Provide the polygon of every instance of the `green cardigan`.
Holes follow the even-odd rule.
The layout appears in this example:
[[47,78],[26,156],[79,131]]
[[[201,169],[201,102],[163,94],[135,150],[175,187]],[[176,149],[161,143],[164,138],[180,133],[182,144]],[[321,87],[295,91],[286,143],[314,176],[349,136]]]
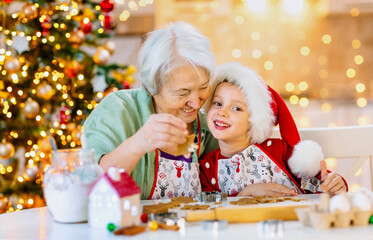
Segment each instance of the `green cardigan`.
[[[152,97],[143,87],[135,89],[123,90],[111,93],[101,101],[88,117],[84,124],[84,133],[86,138],[87,144],[86,148],[93,148],[95,151],[95,159],[97,164],[102,156],[112,151],[124,141],[136,133],[145,123],[151,114],[155,113]],[[142,199],[148,199],[153,185],[155,173],[155,151],[146,154],[142,157],[130,175],[142,189]],[[218,144],[208,129],[206,121],[206,116],[201,112],[199,113],[201,130],[200,157],[205,154],[218,148]],[[193,130],[196,135],[198,134],[198,124],[197,119],[193,123]],[[192,162],[199,162],[195,152],[192,157]]]

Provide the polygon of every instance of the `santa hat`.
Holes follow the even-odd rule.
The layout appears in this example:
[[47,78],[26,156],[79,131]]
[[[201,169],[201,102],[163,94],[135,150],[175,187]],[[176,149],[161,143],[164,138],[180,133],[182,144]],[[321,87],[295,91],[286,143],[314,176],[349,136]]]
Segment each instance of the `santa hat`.
[[[212,81],[212,91],[216,89],[217,85],[223,82],[228,82],[236,85],[241,89],[246,99],[250,116],[249,121],[251,128],[248,134],[252,144],[261,144],[272,135],[273,127],[278,124],[282,140],[286,141],[290,146],[294,148],[293,153],[288,162],[291,171],[298,177],[306,177],[315,176],[320,170],[320,162],[323,158],[323,154],[320,146],[315,142],[309,140],[301,141],[298,130],[291,114],[286,104],[278,93],[267,85],[257,73],[251,69],[236,62],[232,62],[223,64],[219,66],[216,78]],[[205,112],[209,109],[212,100],[213,94],[211,94],[204,107]]]

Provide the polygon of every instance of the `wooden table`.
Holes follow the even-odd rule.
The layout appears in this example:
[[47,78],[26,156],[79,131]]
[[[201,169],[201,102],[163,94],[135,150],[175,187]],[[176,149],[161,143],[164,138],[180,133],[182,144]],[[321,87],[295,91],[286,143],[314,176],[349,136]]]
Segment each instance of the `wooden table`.
[[[75,224],[63,224],[54,222],[46,207],[43,207],[4,214],[0,214],[0,239],[38,239],[65,240],[80,239],[78,240],[93,239],[101,240],[110,239],[160,239],[164,240],[171,239],[199,239],[203,240],[212,239],[222,239],[226,240],[241,239],[261,239],[258,229],[259,223],[233,224],[229,224],[227,228],[218,232],[210,230],[203,230],[199,222],[191,223],[187,223],[185,233],[160,230],[154,232],[147,230],[147,232],[132,237],[122,236],[115,236],[111,233],[105,230],[91,228],[87,223]],[[344,239],[348,240],[355,239],[365,239],[363,240],[373,239],[373,225],[366,227],[354,227],[343,229],[317,230],[310,227],[303,227],[299,221],[284,221],[284,235],[283,239],[300,240],[308,239],[317,240],[324,240]],[[142,204],[149,204],[154,203],[154,201],[142,201]]]

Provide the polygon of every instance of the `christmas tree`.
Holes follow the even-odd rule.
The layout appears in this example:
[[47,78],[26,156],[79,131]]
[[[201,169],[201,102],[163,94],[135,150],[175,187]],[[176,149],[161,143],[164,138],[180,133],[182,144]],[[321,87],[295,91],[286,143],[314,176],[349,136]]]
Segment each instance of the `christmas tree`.
[[[4,0],[0,3],[0,125],[0,199],[0,212],[10,211],[43,205],[41,185],[43,174],[51,162],[51,147],[49,138],[54,137],[59,148],[79,148],[83,122],[96,105],[107,93],[116,89],[129,88],[133,81],[134,67],[108,63],[111,55],[116,48],[114,43],[108,39],[113,36],[114,22],[111,13],[114,7],[114,2],[110,0],[92,1],[78,0],[74,1],[66,0],[47,1],[43,0],[22,1]],[[95,53],[89,54],[91,48]]]

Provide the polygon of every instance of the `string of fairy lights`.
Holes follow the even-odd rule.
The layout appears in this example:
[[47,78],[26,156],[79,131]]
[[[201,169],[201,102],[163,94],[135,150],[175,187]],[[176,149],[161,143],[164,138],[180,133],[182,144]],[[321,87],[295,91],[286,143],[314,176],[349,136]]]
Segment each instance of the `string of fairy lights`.
[[[158,2],[156,17],[157,22],[160,26],[165,25],[169,21],[186,21],[196,26],[211,40],[212,48],[218,63],[237,61],[249,66],[258,72],[266,82],[280,92],[289,103],[291,110],[297,110],[297,125],[301,128],[326,126],[333,127],[347,125],[363,125],[372,124],[371,108],[372,90],[371,85],[370,50],[368,44],[370,40],[367,36],[371,36],[367,27],[371,22],[370,18],[371,10],[359,8],[357,1],[346,1],[342,2],[325,0],[238,0],[232,1],[215,0],[211,1],[176,1]],[[356,191],[363,183],[356,178],[350,185],[350,191]],[[336,159],[331,158],[326,161],[332,169],[341,166]],[[354,176],[360,177],[364,170],[360,168]],[[342,110],[341,105],[346,106],[355,111]],[[338,6],[332,10],[331,1]],[[343,112],[345,119],[333,116],[341,116]],[[314,119],[316,112],[318,119]]]
[[[222,62],[234,60],[244,62],[261,73],[266,81],[271,85],[279,84],[279,77],[275,75],[279,68],[284,72],[297,73],[296,77],[285,82],[281,81],[284,91],[281,90],[291,104],[305,108],[310,105],[310,87],[315,79],[310,77],[311,67],[317,71],[317,77],[323,81],[329,81],[332,74],[328,68],[333,60],[325,52],[334,47],[333,43],[340,43],[341,39],[329,28],[319,29],[316,33],[314,24],[318,23],[329,14],[328,1],[288,0],[271,1],[267,0],[251,0],[231,1],[232,13],[224,13],[233,20],[223,23],[217,20],[224,8],[228,8],[228,4],[223,1],[216,0],[206,3],[201,2],[194,4],[194,14],[195,18],[194,23],[202,28],[206,27],[205,32],[214,42],[218,42],[216,55]],[[368,96],[366,83],[368,79],[358,76],[366,61],[360,36],[356,35],[350,41],[350,48],[354,50],[352,58],[344,60],[348,66],[337,70],[344,73],[344,78],[354,82],[354,88],[350,90],[354,93],[356,107],[365,108],[368,104]],[[329,89],[321,87],[317,93],[318,99],[328,99],[331,93]],[[321,106],[321,111],[325,113],[332,111],[333,105],[326,100]],[[352,7],[349,16],[352,20],[361,16],[358,7]],[[361,125],[368,124],[373,120],[366,116],[361,116],[355,124]],[[225,30],[223,39],[217,32],[228,27],[222,24],[229,24],[229,31]],[[193,14],[189,12],[182,16],[178,16],[175,20],[182,20]],[[291,63],[292,59],[301,59],[305,64],[297,68],[301,63]],[[220,28],[219,31],[215,28],[207,29],[212,22]],[[301,123],[301,127],[309,127],[309,120]],[[293,34],[295,39],[286,38],[285,34]],[[337,126],[337,123],[330,123],[329,127]],[[317,53],[316,48],[325,49],[324,54],[320,49]],[[312,37],[317,43],[309,42]],[[284,73],[281,79],[287,79]],[[223,43],[229,47],[222,48]],[[214,11],[219,13],[214,17]],[[317,34],[322,34],[317,38]]]

